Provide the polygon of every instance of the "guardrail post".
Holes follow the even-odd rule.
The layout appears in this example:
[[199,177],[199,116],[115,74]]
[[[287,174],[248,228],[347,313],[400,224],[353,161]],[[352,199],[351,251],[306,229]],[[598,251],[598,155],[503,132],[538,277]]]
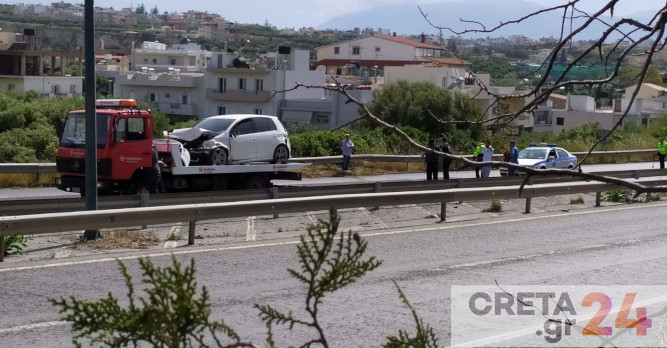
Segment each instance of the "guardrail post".
[[196,225],[196,221],[190,221],[189,224],[188,241],[188,245],[194,245],[195,243],[195,235]]
[[[272,194],[272,198],[275,199],[279,198],[279,189],[277,186],[273,186],[271,190]],[[278,218],[279,216],[279,214],[275,213],[274,215],[273,213],[273,218]]]
[[601,192],[596,192],[596,201],[595,205],[596,207],[600,207],[601,203]]
[[[149,193],[144,187],[141,191],[140,200],[140,207],[148,207],[149,205]],[[147,225],[142,225],[142,229],[146,229],[147,227]]]
[[35,174],[36,187],[41,187],[40,182],[40,178],[41,178],[40,174],[39,169],[38,170]]
[[633,170],[633,178],[635,179],[639,179],[640,175],[638,170]]
[[5,242],[5,238],[4,236],[0,236],[0,262],[4,262],[4,254]]
[[[525,213],[527,214],[531,212],[531,205],[532,197],[528,197],[526,198]],[[534,178],[530,177],[527,182],[526,185],[532,185],[533,183],[533,179]]]
[[442,203],[441,201],[441,205],[440,220],[441,222],[445,222],[446,220],[446,203],[444,200]]
[[[374,193],[380,193],[381,191],[381,183],[379,182],[374,182],[373,185],[374,189]],[[380,207],[379,206],[375,206],[374,208],[375,210],[379,210]]]

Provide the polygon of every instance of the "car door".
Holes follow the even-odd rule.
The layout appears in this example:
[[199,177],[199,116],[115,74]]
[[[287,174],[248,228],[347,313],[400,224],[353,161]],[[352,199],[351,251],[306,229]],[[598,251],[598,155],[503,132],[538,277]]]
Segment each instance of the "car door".
[[556,152],[554,148],[551,148],[548,152],[547,159],[547,163],[546,167],[549,168],[553,168],[557,167],[558,161],[558,157]]
[[271,129],[269,122],[273,122],[271,120],[265,117],[253,117],[253,121],[255,129],[257,148],[257,160],[271,160],[273,157],[273,153],[275,149],[278,144],[274,133]]
[[229,140],[230,142],[230,160],[233,162],[240,162],[255,161],[257,152],[256,133],[255,135],[252,119],[248,118],[240,121],[232,127]]
[[555,167],[562,168],[568,168],[572,163],[572,162],[568,153],[562,149],[556,149],[557,155],[558,155],[557,166]]

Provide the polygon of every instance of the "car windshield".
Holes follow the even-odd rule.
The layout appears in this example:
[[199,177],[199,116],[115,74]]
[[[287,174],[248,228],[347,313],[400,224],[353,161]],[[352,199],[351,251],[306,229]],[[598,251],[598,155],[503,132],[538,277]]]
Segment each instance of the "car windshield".
[[520,151],[519,154],[518,158],[523,159],[542,159],[546,158],[547,151],[546,149],[532,148],[528,148]]
[[208,130],[217,133],[222,133],[228,129],[230,125],[234,122],[234,119],[207,118],[196,124],[193,128],[199,128]]
[[[60,147],[79,148],[85,148],[85,113],[73,113],[68,115],[60,142]],[[109,126],[110,115],[106,114],[97,114],[97,120],[96,124],[97,132],[97,148],[104,148],[106,144]]]

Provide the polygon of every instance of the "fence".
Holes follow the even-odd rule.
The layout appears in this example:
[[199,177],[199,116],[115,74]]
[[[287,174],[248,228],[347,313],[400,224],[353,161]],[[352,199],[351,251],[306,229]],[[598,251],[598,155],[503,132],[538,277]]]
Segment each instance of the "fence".
[[[530,212],[530,198],[558,195],[597,192],[596,205],[599,205],[600,192],[618,188],[617,185],[598,182],[569,182],[564,183],[531,185],[525,187],[520,198],[517,185],[497,187],[465,188],[413,191],[329,195],[312,197],[282,198],[234,202],[176,205],[156,207],[130,208],[0,217],[0,250],[4,250],[4,237],[11,235],[25,235],[82,230],[90,230],[171,223],[190,222],[188,244],[194,245],[196,222],[205,220],[262,215],[267,215],[324,210],[334,207],[338,209],[374,206],[391,206],[411,204],[442,203],[441,220],[446,219],[446,202],[526,198],[526,213]],[[640,178],[635,181],[646,185],[661,185],[667,183],[667,177]]]

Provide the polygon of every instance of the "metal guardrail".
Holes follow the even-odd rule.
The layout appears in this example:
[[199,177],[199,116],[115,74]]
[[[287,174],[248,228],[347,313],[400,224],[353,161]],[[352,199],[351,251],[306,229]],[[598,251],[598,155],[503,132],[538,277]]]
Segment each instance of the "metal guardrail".
[[[56,173],[56,163],[0,163],[0,173],[23,173],[27,174]],[[403,163],[412,162],[423,162],[421,155],[387,155],[365,154],[357,154],[352,156],[352,160],[359,161],[392,162],[399,162]],[[647,149],[645,150],[598,151],[591,153],[591,157],[632,156],[643,155],[650,155],[655,153],[655,150]],[[299,163],[332,164],[342,163],[342,156],[325,156],[321,157],[309,157],[291,158],[288,162]],[[572,154],[576,156],[584,156],[588,152],[573,152]],[[498,160],[502,159],[502,154],[496,154],[493,159]]]
[[[525,187],[520,198],[517,185],[498,187],[440,189],[436,190],[330,195],[311,197],[268,199],[236,202],[193,204],[158,207],[132,208],[29,215],[0,217],[0,248],[4,247],[4,237],[12,235],[27,235],[69,231],[88,230],[185,222],[190,224],[188,244],[194,244],[195,236],[195,225],[197,221],[250,216],[325,210],[334,207],[339,209],[372,206],[391,206],[411,204],[442,203],[441,217],[444,221],[446,203],[456,201],[474,201],[494,199],[507,199],[526,198],[526,212],[530,212],[530,201],[532,197],[538,197],[593,192],[597,192],[596,206],[600,203],[600,192],[618,188],[617,185],[598,182],[568,182],[566,183],[530,185]],[[638,179],[635,181],[647,185],[661,185],[667,183],[667,177]]]
[[[472,178],[431,181],[407,181],[343,184],[336,184],[324,186],[284,186],[261,190],[227,191],[214,191],[152,195],[148,197],[142,197],[138,195],[128,196],[105,196],[99,197],[99,209],[114,209],[129,208],[141,206],[159,206],[204,203],[217,203],[269,199],[278,197],[287,198],[307,197],[329,195],[386,192],[434,190],[438,189],[469,188],[520,185],[523,181],[524,177],[495,177],[481,180]],[[51,197],[51,198],[8,200],[0,202],[0,216],[52,213],[85,210],[85,202],[83,198],[71,198]],[[667,172],[656,169],[642,170],[598,172],[596,174],[612,176],[620,178],[641,178],[665,175]],[[548,176],[544,177],[533,177],[533,183],[538,184],[560,182],[577,182],[583,179],[567,176]]]

